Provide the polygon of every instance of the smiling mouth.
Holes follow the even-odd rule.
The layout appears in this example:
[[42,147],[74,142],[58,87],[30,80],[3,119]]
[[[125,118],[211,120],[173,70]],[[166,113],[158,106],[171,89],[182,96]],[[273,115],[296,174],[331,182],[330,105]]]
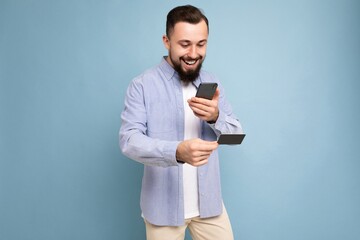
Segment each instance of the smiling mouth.
[[200,59],[194,59],[188,60],[182,59],[185,64],[191,66],[191,65],[195,65],[198,61]]
[[198,60],[194,60],[188,61],[184,60],[184,62],[188,65],[194,65],[197,61]]

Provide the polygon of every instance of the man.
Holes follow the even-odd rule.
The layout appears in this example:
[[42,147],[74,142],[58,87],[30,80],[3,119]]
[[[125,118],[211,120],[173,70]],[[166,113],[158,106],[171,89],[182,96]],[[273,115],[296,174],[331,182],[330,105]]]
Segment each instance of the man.
[[[220,240],[234,239],[229,219],[222,201],[221,192],[217,137],[222,133],[242,133],[241,125],[232,112],[231,107],[224,97],[221,85],[217,79],[201,69],[202,64],[205,58],[209,29],[208,19],[195,7],[188,5],[174,8],[167,14],[166,33],[163,37],[163,42],[168,51],[168,56],[164,57],[159,65],[145,72],[133,80],[127,90],[125,101],[125,107],[122,113],[122,123],[120,131],[120,148],[125,155],[134,160],[144,164],[144,171],[141,195],[141,210],[145,222],[147,239],[161,240],[184,239],[187,226],[193,239]],[[194,97],[200,82],[217,82],[219,86],[212,100]]]

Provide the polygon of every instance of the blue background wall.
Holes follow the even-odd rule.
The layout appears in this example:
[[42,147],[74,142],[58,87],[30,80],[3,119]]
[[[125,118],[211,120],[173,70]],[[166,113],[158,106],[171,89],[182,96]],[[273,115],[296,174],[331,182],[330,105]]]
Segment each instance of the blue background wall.
[[[119,239],[144,239],[144,226],[140,216],[139,199],[142,166],[122,156],[118,147],[117,137],[125,91],[131,79],[146,69],[158,63],[166,51],[161,42],[167,11],[185,1],[156,1],[157,7],[150,1],[70,1],[0,0],[0,239],[8,240]],[[243,145],[235,147],[221,147],[223,188],[224,200],[231,218],[236,239],[266,240],[295,239],[360,239],[360,126],[360,27],[360,2],[355,0],[241,1],[188,1],[204,10],[210,21],[210,35],[207,59],[204,68],[214,73],[222,80],[226,93],[242,123],[247,135]]]

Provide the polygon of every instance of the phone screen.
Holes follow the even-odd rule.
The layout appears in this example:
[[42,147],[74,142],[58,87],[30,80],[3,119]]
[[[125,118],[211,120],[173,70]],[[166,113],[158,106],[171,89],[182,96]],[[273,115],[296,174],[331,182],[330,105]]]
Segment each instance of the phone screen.
[[197,97],[206,98],[204,99],[212,100],[213,97],[217,88],[218,84],[216,83],[200,83],[199,87],[197,91],[196,96]]

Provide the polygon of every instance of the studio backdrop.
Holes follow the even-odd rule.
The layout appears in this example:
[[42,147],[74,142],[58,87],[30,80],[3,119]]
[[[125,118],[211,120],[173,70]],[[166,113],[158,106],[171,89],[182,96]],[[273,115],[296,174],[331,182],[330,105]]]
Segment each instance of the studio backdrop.
[[145,239],[145,232],[139,202],[143,166],[123,156],[118,148],[118,133],[125,92],[130,81],[145,70],[158,64],[167,52],[162,43],[167,12],[174,7],[189,3],[202,9],[211,23],[207,55],[203,67],[221,80],[227,96],[247,135],[241,146],[220,146],[223,197],[232,223],[235,239],[258,240],[332,240],[360,238],[360,66],[360,2],[355,0],[201,1],[140,1],[106,0],[102,1],[0,0],[0,240],[48,240],[81,239],[94,240]]

